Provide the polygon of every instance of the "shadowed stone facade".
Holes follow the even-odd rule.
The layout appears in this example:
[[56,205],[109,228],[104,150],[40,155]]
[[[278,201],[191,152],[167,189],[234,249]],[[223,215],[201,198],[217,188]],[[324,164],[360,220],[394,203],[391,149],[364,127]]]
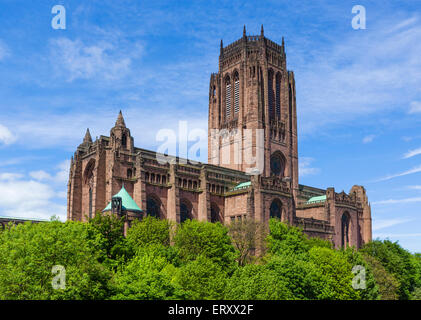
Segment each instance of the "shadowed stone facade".
[[[266,38],[262,26],[261,35],[248,37],[244,28],[243,37],[226,47],[221,43],[218,73],[211,74],[209,87],[208,148],[208,164],[187,162],[173,156],[168,163],[159,163],[156,152],[134,147],[134,140],[126,126],[121,111],[109,136],[101,136],[93,142],[88,129],[82,143],[77,149],[71,162],[68,186],[68,219],[84,221],[105,208],[112,198],[123,186],[138,205],[146,214],[178,222],[188,219],[227,223],[234,219],[253,219],[265,223],[272,217],[277,217],[284,221],[302,228],[306,234],[331,240],[336,247],[352,245],[358,247],[371,240],[371,209],[363,186],[353,186],[349,193],[336,193],[332,187],[326,190],[300,185],[298,179],[297,112],[296,106],[294,73],[287,70],[284,40],[280,46]],[[259,158],[263,164],[261,173],[256,175],[256,163],[250,163],[247,158]],[[245,139],[247,132],[252,132],[249,140]]]

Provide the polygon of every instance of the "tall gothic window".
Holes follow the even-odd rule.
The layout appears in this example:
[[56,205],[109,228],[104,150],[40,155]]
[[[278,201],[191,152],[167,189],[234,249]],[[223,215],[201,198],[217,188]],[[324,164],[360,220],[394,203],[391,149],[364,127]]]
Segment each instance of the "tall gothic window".
[[269,119],[273,118],[274,106],[274,101],[273,82],[273,71],[271,70],[269,70],[268,75],[268,95],[269,113]]
[[226,82],[226,93],[225,97],[226,111],[226,120],[229,120],[231,115],[231,84],[230,79],[231,78],[227,77]]
[[348,247],[349,243],[349,230],[350,218],[348,213],[346,211],[342,216],[341,223],[342,236],[342,240],[341,244],[343,248]]
[[235,114],[239,112],[239,108],[240,88],[239,90],[240,85],[239,76],[237,72],[234,77],[234,112]]
[[277,73],[276,78],[276,115],[279,119],[280,118],[281,111],[280,113],[281,106],[281,91],[280,93],[281,85],[281,77],[280,73]]
[[215,223],[216,222],[220,221],[220,217],[219,210],[218,206],[216,204],[212,204],[211,207],[211,222]]
[[147,215],[150,216],[157,218],[160,218],[160,205],[158,201],[151,197],[149,197],[147,198],[146,209]]
[[180,203],[180,221],[181,223],[187,220],[188,219],[192,219],[191,208],[191,204],[186,201],[188,200],[182,200]]
[[280,200],[276,199],[272,201],[270,208],[270,218],[274,218],[281,219],[281,214],[282,204]]
[[128,135],[124,134],[122,136],[122,147],[125,148],[127,147],[127,136]]
[[92,192],[92,188],[89,188],[89,219],[92,219],[92,208],[93,210],[92,201],[93,200],[92,197],[93,199]]

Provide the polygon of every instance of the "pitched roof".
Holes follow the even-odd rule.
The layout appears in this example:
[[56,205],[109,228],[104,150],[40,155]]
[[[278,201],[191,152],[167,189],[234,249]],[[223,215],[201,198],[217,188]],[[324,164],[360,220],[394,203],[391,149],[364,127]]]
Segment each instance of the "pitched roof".
[[[121,190],[116,194],[112,197],[120,197],[122,200],[122,209],[127,211],[138,212],[143,212],[143,211],[136,203],[123,186]],[[110,201],[106,208],[102,211],[104,212],[107,211],[111,211],[111,201]]]
[[241,189],[246,188],[251,185],[251,181],[246,181],[248,182],[244,182],[239,184],[232,189],[233,190],[237,190]]
[[312,197],[306,202],[307,204],[321,202],[325,202],[326,200],[326,195],[321,195],[323,196],[318,196]]

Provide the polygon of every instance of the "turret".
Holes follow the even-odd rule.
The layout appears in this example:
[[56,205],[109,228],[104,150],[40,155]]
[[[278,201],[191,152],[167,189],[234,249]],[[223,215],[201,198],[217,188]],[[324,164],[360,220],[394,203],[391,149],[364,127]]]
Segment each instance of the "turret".
[[119,114],[115,123],[115,125],[111,130],[110,134],[111,142],[111,146],[116,150],[125,150],[133,152],[134,148],[134,142],[131,136],[130,131],[126,126],[121,110],[120,110]]

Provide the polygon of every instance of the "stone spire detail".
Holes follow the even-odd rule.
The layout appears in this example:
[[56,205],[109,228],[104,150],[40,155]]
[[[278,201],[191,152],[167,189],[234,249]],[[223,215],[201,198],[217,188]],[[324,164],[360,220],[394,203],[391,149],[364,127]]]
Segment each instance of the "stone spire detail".
[[243,31],[243,36],[245,39],[246,35],[246,27],[244,24]]
[[89,128],[87,128],[85,136],[83,140],[83,143],[92,143],[92,138],[90,133]]
[[116,127],[126,127],[125,123],[121,110],[120,111],[118,117],[115,124]]
[[261,37],[264,37],[264,32],[263,23],[261,26]]

